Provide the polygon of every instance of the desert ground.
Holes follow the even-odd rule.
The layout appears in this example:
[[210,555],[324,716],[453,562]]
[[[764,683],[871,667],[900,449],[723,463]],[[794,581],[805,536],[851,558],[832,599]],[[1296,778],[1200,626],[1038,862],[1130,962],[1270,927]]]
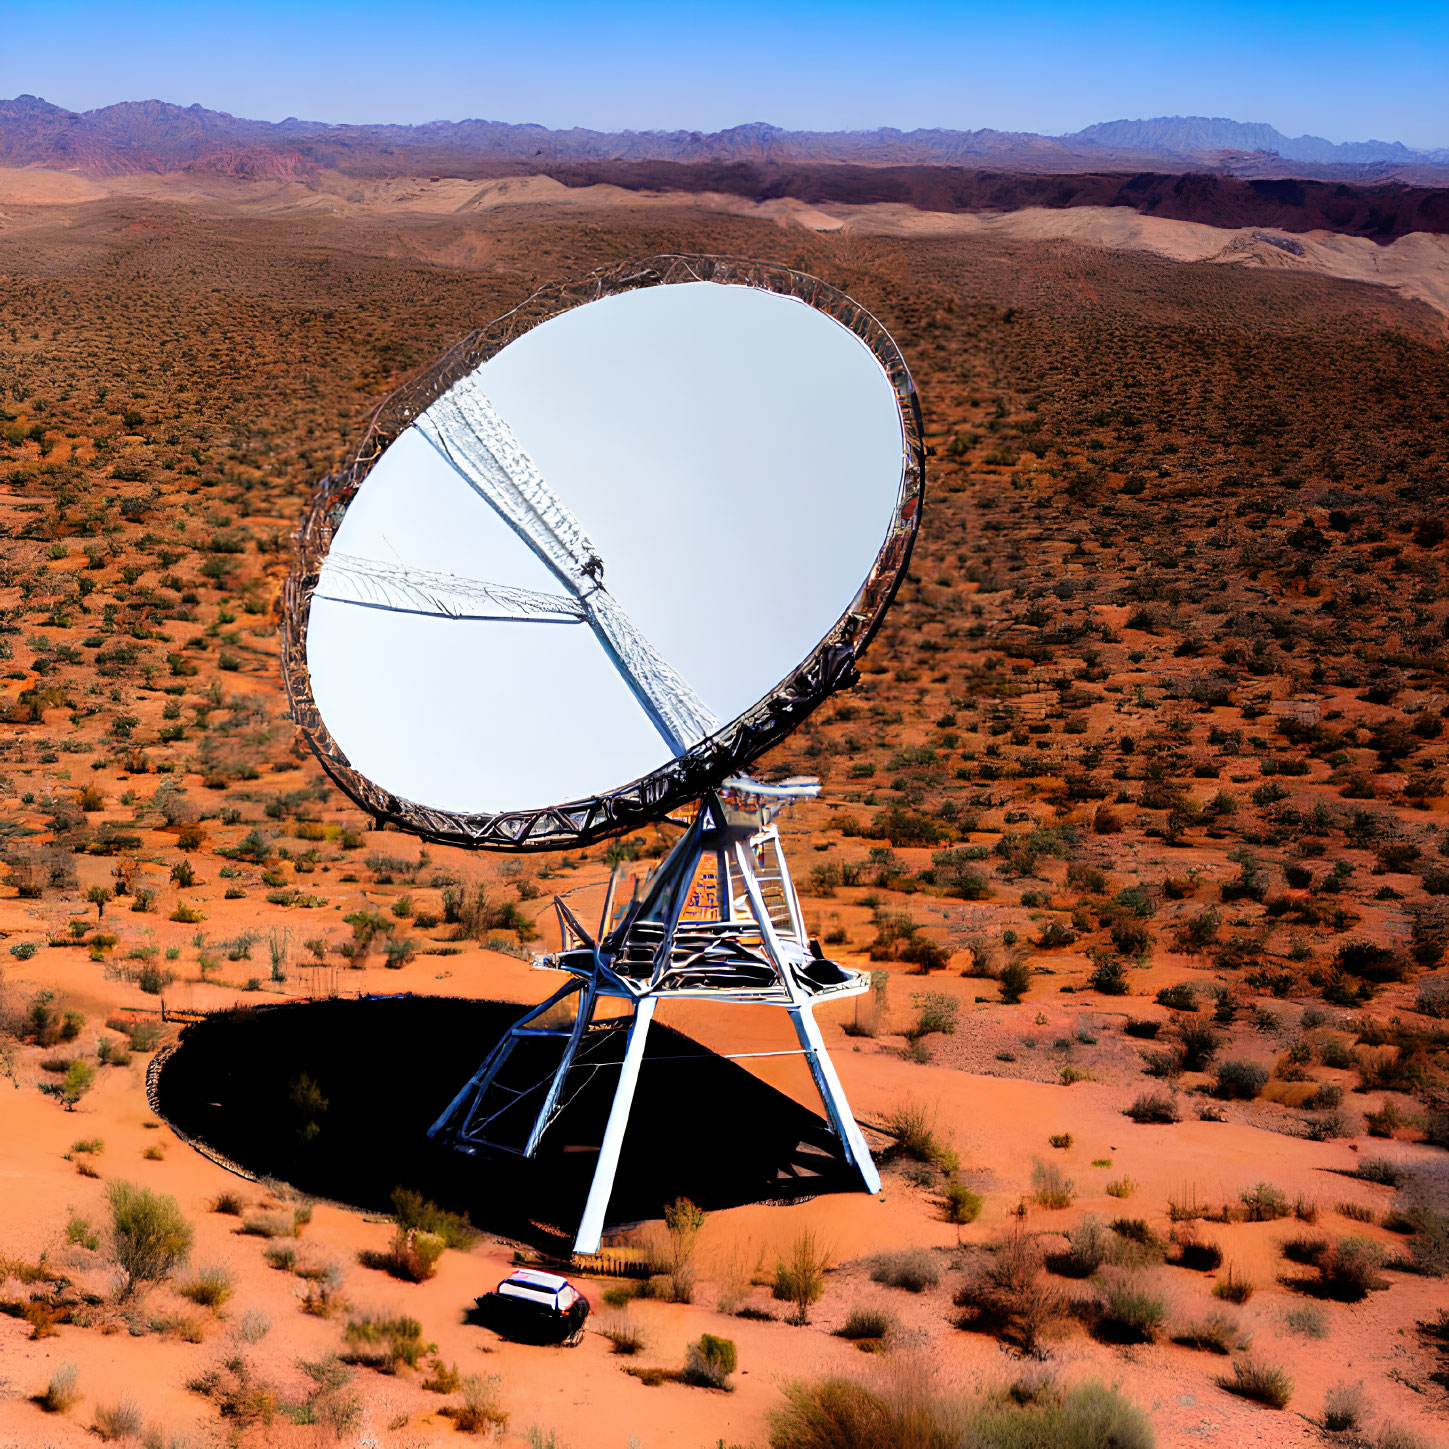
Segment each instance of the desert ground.
[[[1448,370],[1444,239],[1273,238],[1090,210],[981,219],[562,187],[551,181],[254,183],[24,172],[0,177],[0,1103],[0,1445],[415,1445],[469,1441],[572,1448],[958,1442],[938,1427],[954,1401],[1042,1424],[1064,1394],[1096,1382],[1142,1413],[1114,1438],[980,1437],[978,1443],[1435,1445],[1449,1416],[1449,835],[1445,831]],[[872,996],[821,1014],[842,1081],[882,1163],[879,1196],[784,1183],[776,1201],[705,1200],[666,1226],[671,1161],[750,1137],[724,1096],[680,1086],[640,1222],[618,1223],[600,1257],[568,1266],[596,1309],[576,1349],[509,1344],[464,1311],[516,1262],[568,1261],[548,1204],[491,1201],[488,1186],[389,1181],[397,1124],[441,1108],[418,1084],[465,1080],[487,1047],[327,1035],[328,997],[459,998],[533,1004],[551,987],[527,960],[555,940],[552,894],[595,908],[614,863],[657,857],[670,833],[652,830],[565,856],[480,857],[379,830],[331,786],[287,720],[277,667],[279,590],[310,487],[345,455],[377,401],[460,336],[559,276],[672,249],[771,258],[817,272],[873,309],[901,344],[919,385],[934,458],[912,572],[853,692],[828,703],[760,770],[819,775],[825,790],[781,822],[812,926],[838,960],[878,973]],[[205,1081],[261,1083],[272,1135],[197,1128],[214,1103],[166,1094],[188,1051]],[[148,1273],[126,1273],[113,1208],[129,1185],[174,1200],[180,1231]],[[762,1013],[673,1005],[660,1020],[717,1053],[779,1048],[786,1026]],[[789,1413],[833,1379],[858,1386],[872,1436],[808,1439]],[[685,1370],[703,1334],[733,1341],[738,1365],[716,1387]],[[798,1060],[753,1060],[765,1087],[816,1110]],[[378,689],[447,687],[379,659]],[[371,1186],[329,1192],[354,1142]]]

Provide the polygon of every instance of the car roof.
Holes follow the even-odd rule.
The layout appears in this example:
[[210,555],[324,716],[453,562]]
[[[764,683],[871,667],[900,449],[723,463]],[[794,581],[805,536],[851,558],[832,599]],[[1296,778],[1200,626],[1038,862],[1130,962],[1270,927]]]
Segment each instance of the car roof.
[[521,1269],[513,1272],[503,1281],[519,1284],[552,1292],[557,1292],[569,1286],[567,1280],[561,1276],[535,1270]]

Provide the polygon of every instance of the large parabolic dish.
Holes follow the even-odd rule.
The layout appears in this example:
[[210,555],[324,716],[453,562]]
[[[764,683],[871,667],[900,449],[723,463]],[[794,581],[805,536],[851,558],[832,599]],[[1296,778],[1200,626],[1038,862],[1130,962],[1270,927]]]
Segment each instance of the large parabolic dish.
[[287,588],[284,659],[293,712],[334,780],[369,812],[433,840],[501,849],[565,849],[660,816],[745,768],[833,691],[855,680],[854,658],[875,630],[906,568],[918,518],[923,454],[917,397],[899,350],[876,320],[835,288],[785,267],[668,255],[546,290],[470,337],[381,406],[352,462],[322,483],[301,531],[299,562]]

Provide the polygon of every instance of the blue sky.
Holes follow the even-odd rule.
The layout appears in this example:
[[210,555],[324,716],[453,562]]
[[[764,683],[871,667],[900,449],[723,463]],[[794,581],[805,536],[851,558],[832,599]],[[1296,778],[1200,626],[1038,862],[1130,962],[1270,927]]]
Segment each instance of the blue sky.
[[77,110],[148,96],[266,119],[411,122],[469,117],[610,129],[714,129],[756,119],[809,129],[931,126],[1065,132],[1107,118],[1201,113],[1270,122],[1292,136],[1308,131],[1336,141],[1374,137],[1427,147],[1449,144],[1449,3],[1400,0],[1380,8],[1331,0],[1299,7],[1223,0],[1211,6],[1144,4],[881,3],[700,5],[684,0],[599,7],[548,0],[331,4],[306,1],[129,5],[115,0],[23,0],[8,7],[0,47],[0,96],[29,92]]

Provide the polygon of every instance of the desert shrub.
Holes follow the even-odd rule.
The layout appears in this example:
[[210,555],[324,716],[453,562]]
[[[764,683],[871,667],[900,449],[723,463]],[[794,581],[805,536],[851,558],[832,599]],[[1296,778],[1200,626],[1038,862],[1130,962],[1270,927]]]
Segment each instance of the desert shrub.
[[270,1424],[275,1416],[276,1398],[275,1391],[257,1378],[251,1366],[243,1356],[236,1355],[219,1363],[190,1381],[188,1387],[210,1399],[223,1419],[234,1423],[239,1430],[254,1424]]
[[1410,1171],[1404,1164],[1382,1157],[1364,1157],[1351,1175],[1361,1180],[1397,1188],[1402,1186],[1409,1178]]
[[935,1134],[936,1113],[934,1109],[915,1099],[907,1097],[896,1104],[887,1112],[884,1124],[887,1132],[895,1137],[900,1151],[913,1159],[934,1165],[940,1159],[943,1149]]
[[1304,1124],[1304,1134],[1310,1141],[1327,1141],[1355,1135],[1357,1129],[1354,1120],[1347,1113],[1340,1111],[1328,1111],[1316,1117],[1307,1119]]
[[1191,982],[1181,982],[1159,989],[1155,999],[1159,1005],[1175,1011],[1196,1012],[1199,1008],[1196,991]]
[[259,1213],[245,1219],[237,1231],[244,1235],[260,1237],[268,1239],[295,1237],[295,1225],[292,1217],[282,1212]]
[[1247,1220],[1252,1222],[1272,1221],[1289,1216],[1291,1209],[1285,1194],[1268,1182],[1260,1182],[1248,1188],[1242,1189],[1239,1194]]
[[1175,1123],[1180,1121],[1180,1113],[1175,1097],[1161,1092],[1140,1094],[1125,1112],[1136,1123]]
[[1323,1427],[1331,1432],[1340,1432],[1359,1428],[1363,1419],[1364,1397],[1362,1384],[1340,1380],[1336,1385],[1329,1389],[1325,1395],[1323,1413]]
[[883,1307],[859,1305],[851,1309],[844,1324],[836,1332],[837,1336],[855,1341],[876,1341],[886,1338],[895,1325],[895,1316]]
[[192,1228],[183,1216],[175,1197],[156,1193],[122,1180],[110,1183],[108,1198],[112,1219],[112,1234],[115,1257],[127,1277],[126,1292],[130,1293],[141,1283],[162,1281],[189,1253],[193,1240]]
[[306,1272],[307,1286],[301,1306],[304,1313],[321,1318],[329,1318],[347,1306],[342,1296],[343,1276],[339,1266],[334,1262],[317,1269]]
[[956,1305],[969,1311],[960,1320],[961,1328],[983,1327],[1029,1352],[1035,1348],[1048,1324],[1062,1311],[1061,1293],[1044,1278],[1045,1257],[1040,1243],[1017,1224],[974,1264],[972,1273],[955,1297]]
[[707,1215],[689,1199],[681,1196],[664,1207],[666,1254],[661,1266],[670,1279],[670,1297],[673,1302],[692,1303],[695,1278],[694,1258],[698,1239]]
[[958,1180],[952,1179],[945,1183],[941,1204],[944,1221],[957,1226],[959,1244],[959,1228],[976,1220],[980,1213],[983,1203],[982,1197],[968,1186]]
[[1071,1205],[1074,1197],[1074,1182],[1065,1176],[1057,1164],[1034,1159],[1031,1177],[1034,1200],[1042,1207],[1052,1209],[1063,1209]]
[[1330,1249],[1329,1239],[1320,1235],[1296,1235],[1281,1242],[1279,1246],[1282,1256],[1292,1262],[1310,1266],[1317,1265],[1320,1260]]
[[1133,1018],[1128,1018],[1124,1026],[1124,1032],[1134,1038],[1151,1040],[1157,1038],[1163,1023],[1156,1020]]
[[808,1323],[809,1307],[823,1295],[825,1275],[831,1263],[831,1253],[810,1230],[804,1230],[797,1235],[792,1244],[789,1259],[778,1263],[772,1290],[776,1300],[791,1303],[795,1308],[794,1322],[802,1326]]
[[89,1219],[74,1214],[68,1221],[66,1231],[66,1240],[68,1244],[83,1247],[90,1251],[95,1251],[99,1246],[99,1236],[93,1231]]
[[233,1336],[238,1342],[249,1345],[254,1345],[262,1341],[270,1331],[271,1319],[264,1311],[254,1308],[246,1310],[237,1321],[231,1331]]
[[296,1269],[298,1262],[298,1250],[290,1244],[269,1244],[264,1250],[263,1256],[268,1265],[280,1271],[291,1272]]
[[1015,1004],[1020,1002],[1030,986],[1030,970],[1024,958],[1014,957],[1001,967],[998,982],[1001,1001],[1006,1004]]
[[1112,1235],[1094,1214],[1086,1214],[1078,1224],[1066,1232],[1067,1248],[1066,1253],[1053,1255],[1046,1260],[1052,1271],[1068,1277],[1083,1278],[1092,1276],[1109,1258],[1113,1249]]
[[595,1322],[594,1330],[609,1341],[614,1354],[632,1356],[646,1347],[646,1338],[636,1319],[624,1309],[618,1309],[600,1315]]
[[363,1260],[367,1266],[381,1266],[393,1276],[409,1282],[422,1282],[431,1278],[446,1247],[445,1241],[440,1235],[398,1227],[387,1253],[365,1256]]
[[1433,1444],[1413,1430],[1401,1425],[1387,1423],[1380,1426],[1370,1442],[1370,1449],[1436,1449]]
[[73,1363],[63,1363],[53,1371],[46,1389],[37,1400],[43,1410],[48,1413],[66,1413],[79,1401],[78,1370]]
[[1390,1285],[1380,1272],[1384,1259],[1383,1251],[1378,1244],[1366,1238],[1352,1236],[1337,1240],[1314,1260],[1319,1272],[1319,1290],[1323,1295],[1342,1302],[1359,1302],[1371,1291],[1386,1289]]
[[1441,1278],[1449,1275],[1449,1213],[1426,1202],[1411,1200],[1403,1210],[1395,1210],[1412,1235],[1407,1244],[1406,1257],[1399,1259],[1395,1266],[1426,1276]]
[[874,1282],[916,1293],[937,1286],[940,1280],[940,1268],[934,1254],[924,1248],[910,1248],[876,1254],[871,1261],[870,1277]]
[[462,1406],[445,1408],[442,1412],[452,1418],[458,1430],[474,1434],[491,1433],[501,1436],[509,1420],[510,1414],[501,1407],[500,1396],[502,1382],[500,1376],[472,1374],[462,1377],[460,1389],[463,1399]]
[[904,1034],[910,1039],[918,1039],[933,1033],[952,1034],[956,1031],[960,1006],[956,999],[944,993],[931,992],[912,995],[912,1002],[918,1009],[917,1019]]
[[113,1405],[95,1404],[93,1431],[104,1441],[118,1440],[139,1435],[143,1424],[141,1412],[134,1400],[128,1397],[123,1397]]
[[244,1212],[245,1204],[240,1195],[234,1192],[227,1191],[217,1195],[212,1201],[212,1211],[219,1214],[239,1216]]
[[1267,1364],[1245,1356],[1234,1363],[1232,1375],[1218,1378],[1219,1386],[1228,1392],[1258,1402],[1275,1409],[1284,1409],[1292,1398],[1293,1380],[1282,1367]]
[[1181,1054],[1182,1067],[1189,1071],[1204,1071],[1219,1048],[1219,1038],[1208,1023],[1194,1018],[1180,1021],[1177,1027],[1178,1044]]
[[436,1344],[423,1342],[421,1322],[409,1316],[369,1314],[349,1320],[343,1336],[351,1351],[345,1360],[389,1374],[395,1373],[400,1364],[415,1369],[425,1355],[436,1352]]
[[783,1405],[770,1413],[769,1449],[943,1449],[960,1444],[1031,1449],[1151,1449],[1156,1443],[1147,1415],[1118,1393],[1093,1381],[1079,1385],[1064,1393],[1009,1390],[965,1404],[917,1393],[885,1394],[843,1377],[810,1384],[788,1384]]
[[683,1376],[685,1382],[700,1387],[727,1389],[729,1377],[737,1368],[737,1350],[733,1340],[705,1333],[697,1342],[688,1346]]
[[439,1357],[434,1357],[430,1366],[430,1375],[419,1383],[419,1387],[425,1391],[441,1394],[451,1394],[459,1392],[461,1385],[461,1377],[455,1364],[450,1366]]
[[1094,968],[1087,978],[1087,984],[1093,989],[1105,995],[1122,995],[1129,994],[1131,990],[1122,961],[1113,955],[1101,954],[1096,958]]
[[1229,1265],[1226,1274],[1214,1284],[1212,1291],[1214,1297],[1241,1306],[1250,1300],[1255,1290],[1255,1285],[1232,1265]]
[[1147,1222],[1141,1218],[1127,1218],[1119,1217],[1112,1220],[1109,1226],[1113,1234],[1124,1243],[1146,1250],[1151,1256],[1160,1257],[1166,1253],[1166,1245]]
[[1104,1190],[1106,1194],[1120,1200],[1124,1200],[1129,1197],[1135,1192],[1137,1185],[1136,1180],[1124,1175],[1123,1177],[1110,1181],[1106,1184]]
[[1403,1126],[1405,1119],[1395,1103],[1390,1099],[1385,1099],[1378,1110],[1365,1111],[1365,1123],[1370,1136],[1378,1138],[1391,1138],[1395,1130]]
[[1306,1338],[1320,1340],[1327,1337],[1329,1330],[1329,1321],[1321,1309],[1311,1306],[1305,1306],[1288,1310],[1283,1317],[1284,1324],[1289,1330]]
[[1166,1304],[1164,1298],[1145,1287],[1136,1275],[1118,1272],[1106,1275],[1101,1284],[1102,1303],[1097,1325],[1098,1334],[1112,1341],[1129,1343],[1154,1341],[1166,1317]]
[[1234,1060],[1220,1063],[1216,1070],[1216,1081],[1214,1092],[1219,1098],[1249,1100],[1258,1097],[1268,1080],[1268,1070],[1259,1064]]
[[180,1289],[181,1294],[199,1305],[218,1310],[233,1296],[234,1286],[231,1273],[222,1265],[213,1264],[199,1268],[194,1279],[182,1285]]
[[1172,1334],[1173,1342],[1188,1347],[1224,1355],[1246,1348],[1250,1340],[1235,1319],[1222,1312],[1213,1312],[1200,1319],[1189,1321]]

